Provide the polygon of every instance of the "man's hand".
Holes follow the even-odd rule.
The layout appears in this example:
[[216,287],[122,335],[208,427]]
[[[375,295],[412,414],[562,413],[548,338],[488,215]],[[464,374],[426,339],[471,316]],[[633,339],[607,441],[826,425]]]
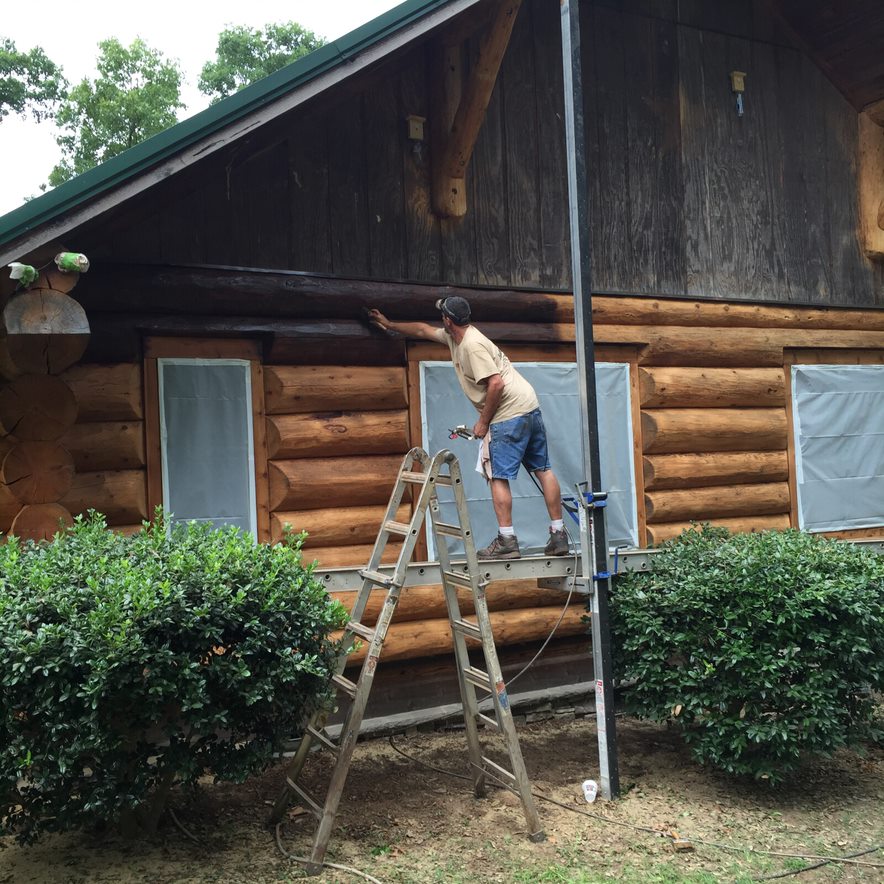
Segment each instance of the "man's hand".
[[489,425],[480,419],[474,426],[471,433],[477,438],[484,438],[489,429]]
[[370,322],[382,330],[387,331],[390,325],[390,321],[376,308],[368,309],[368,317]]

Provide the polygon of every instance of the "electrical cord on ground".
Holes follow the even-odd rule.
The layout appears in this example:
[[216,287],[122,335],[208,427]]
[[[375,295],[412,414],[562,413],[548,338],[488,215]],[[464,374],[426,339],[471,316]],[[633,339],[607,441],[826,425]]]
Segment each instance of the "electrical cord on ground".
[[[380,880],[366,873],[352,867],[334,863],[322,862],[322,867],[342,871],[357,876],[375,884],[384,884]],[[276,824],[275,831],[275,836],[277,847],[280,853],[289,860],[301,863],[309,866],[313,861],[305,857],[296,856],[287,851],[282,844],[281,833],[282,822]]]
[[[884,863],[867,862],[854,858],[884,849],[883,845],[856,853],[842,856],[827,856],[805,853],[791,853],[771,851],[753,847],[728,845],[717,842],[707,841],[686,836],[685,839],[692,843],[727,851],[741,853],[747,852],[780,858],[792,858],[816,861],[821,865],[832,863],[839,863],[874,868],[884,868]],[[614,825],[650,834],[671,838],[670,834],[660,830],[610,818],[598,813],[593,813],[564,803],[538,792],[532,790],[532,796],[556,805],[566,810]],[[389,741],[394,750],[407,759],[421,766],[456,778],[470,780],[470,777],[430,765],[413,756],[409,755],[395,745],[391,734]],[[503,788],[519,795],[510,785],[490,771],[485,770],[485,774]],[[796,873],[808,870],[808,869],[795,870]],[[778,875],[772,877],[785,877],[785,875]]]
[[167,810],[175,826],[189,839],[195,843],[203,843],[196,836],[185,827],[176,814],[173,807],[169,804]]
[[[796,869],[786,871],[761,877],[755,880],[762,881],[766,881],[778,879],[801,874],[805,872],[817,869],[829,864],[831,860],[824,860],[819,862]],[[874,847],[846,855],[846,858],[854,858],[870,854],[884,849],[884,845],[879,845]]]

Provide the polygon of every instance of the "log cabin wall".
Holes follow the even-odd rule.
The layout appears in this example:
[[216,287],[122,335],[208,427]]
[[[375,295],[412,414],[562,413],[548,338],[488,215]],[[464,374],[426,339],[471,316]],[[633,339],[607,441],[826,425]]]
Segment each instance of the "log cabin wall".
[[[81,404],[79,423],[67,443],[77,460],[80,508],[110,509],[112,525],[127,527],[145,515],[145,422],[139,340],[204,333],[259,341],[263,374],[267,469],[261,494],[268,500],[271,540],[279,540],[286,525],[309,532],[305,553],[327,567],[365,564],[400,460],[411,445],[419,444],[420,406],[416,367],[421,359],[447,358],[444,347],[385,337],[349,318],[371,302],[392,314],[434,320],[438,287],[177,268],[97,269],[80,286],[93,331],[87,361],[64,375]],[[599,295],[594,301],[595,338],[599,360],[629,362],[633,370],[633,415],[640,539],[651,546],[676,535],[693,520],[709,521],[742,531],[797,525],[793,493],[794,456],[790,451],[789,366],[799,351],[817,362],[884,360],[884,311],[776,306]],[[568,294],[471,291],[477,324],[518,360],[567,361],[574,359],[574,303]],[[498,639],[519,661],[518,648],[536,646],[558,618],[560,598],[527,581],[498,583],[488,591]],[[407,589],[388,640],[389,664],[434,657],[451,647],[438,586]],[[577,667],[584,630],[582,600],[576,600],[559,628],[554,650]],[[493,321],[506,300],[513,322]],[[127,304],[134,313],[114,313],[114,302]],[[230,302],[232,287],[239,290],[240,310]],[[213,315],[218,298],[225,304],[225,316]],[[258,316],[244,319],[245,304]],[[156,312],[143,312],[149,300]]]
[[[740,0],[712,3],[663,0],[583,2],[584,67],[592,196],[595,287],[601,292],[855,305],[884,304],[884,264],[865,258],[859,241],[857,203],[858,115],[818,68],[780,33],[759,2]],[[421,143],[407,141],[405,118],[412,113],[434,120],[429,96],[435,75],[430,44],[418,45],[355,83],[336,88],[236,145],[127,203],[125,214],[85,227],[77,241],[98,259],[266,267],[357,277],[560,290],[570,289],[558,3],[527,0],[521,8],[468,173],[467,217],[441,221],[430,212],[430,135]],[[738,118],[728,73],[736,69],[746,71],[745,115]],[[465,43],[464,66],[476,57],[478,37]]]

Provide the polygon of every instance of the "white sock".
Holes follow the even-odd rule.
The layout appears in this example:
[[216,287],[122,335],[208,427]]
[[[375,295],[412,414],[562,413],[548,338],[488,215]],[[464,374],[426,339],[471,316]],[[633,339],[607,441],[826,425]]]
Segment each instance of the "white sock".
[[505,527],[501,526],[499,528],[499,534],[504,537],[509,536],[514,536],[515,532],[513,526],[509,526]]
[[551,520],[550,525],[550,530],[554,532],[559,532],[563,530],[564,526],[563,518],[558,520]]

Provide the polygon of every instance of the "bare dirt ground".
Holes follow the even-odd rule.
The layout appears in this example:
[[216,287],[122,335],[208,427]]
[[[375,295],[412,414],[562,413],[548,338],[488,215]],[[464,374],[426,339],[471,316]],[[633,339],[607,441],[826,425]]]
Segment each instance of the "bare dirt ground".
[[[623,799],[587,805],[579,784],[588,777],[597,778],[597,749],[593,720],[554,720],[520,726],[523,750],[536,793],[564,803],[569,810],[539,799],[539,810],[548,839],[542,844],[530,843],[519,801],[509,793],[494,789],[485,800],[474,799],[468,782],[432,771],[397,754],[386,739],[367,740],[357,748],[345,798],[327,860],[360,869],[382,882],[573,882],[577,884],[615,880],[663,884],[754,880],[801,868],[810,862],[752,851],[843,856],[884,843],[884,750],[872,747],[864,757],[847,751],[809,764],[789,786],[775,788],[732,781],[696,765],[675,735],[664,727],[621,719],[619,729]],[[193,884],[290,881],[302,876],[301,867],[281,856],[263,821],[282,781],[280,768],[241,786],[207,785],[195,800],[177,799],[177,816],[199,841],[194,843],[169,821],[152,843],[131,843],[112,836],[54,835],[27,849],[0,838],[0,882],[16,884],[80,884],[84,882],[135,884]],[[395,743],[416,760],[463,774],[467,771],[463,732],[451,731],[397,736]],[[884,849],[856,858],[867,865],[831,865],[784,879],[805,882],[884,881]],[[283,835],[286,849],[301,855],[308,850],[310,825],[293,817],[286,822]],[[673,829],[692,841],[695,849],[676,853],[671,839],[656,833]],[[308,771],[318,784],[329,760],[318,755],[310,759]],[[351,874],[331,870],[313,881],[360,881]],[[699,842],[731,846],[731,850]]]

